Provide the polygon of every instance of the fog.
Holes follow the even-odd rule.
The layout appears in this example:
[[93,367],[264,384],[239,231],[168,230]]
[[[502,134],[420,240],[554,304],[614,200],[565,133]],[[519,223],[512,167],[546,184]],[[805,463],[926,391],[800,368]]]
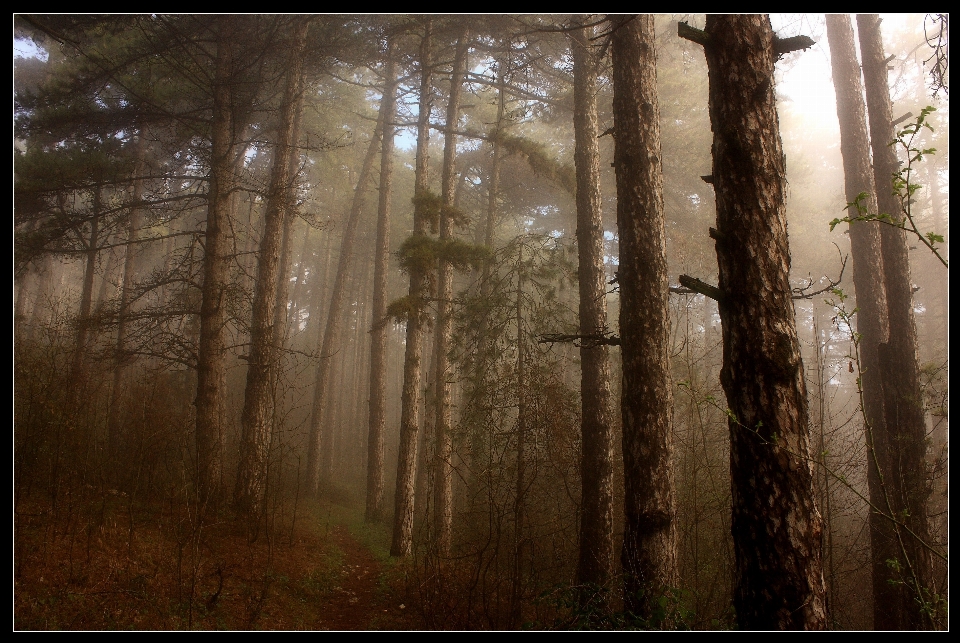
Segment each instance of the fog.
[[[616,27],[611,16],[338,14],[156,15],[16,14],[14,22],[14,561],[16,629],[698,629],[753,629],[743,612],[745,564],[731,506],[743,499],[730,440],[739,420],[720,375],[737,350],[727,308],[745,293],[721,292],[720,247],[738,234],[718,219],[720,127],[705,46],[677,34],[683,23],[710,38],[703,14],[656,15],[654,22],[656,102],[637,102],[637,114],[659,113],[660,213],[642,210],[652,234],[640,247],[663,246],[666,402],[659,407],[669,446],[672,574],[655,615],[630,596],[631,480],[658,478],[630,470],[623,349],[657,343],[621,329],[620,321],[655,310],[621,310],[621,286],[656,279],[621,263],[618,199],[628,179],[614,158],[626,135],[615,129]],[[785,163],[783,204],[766,204],[774,231],[782,205],[789,255],[777,268],[788,276],[805,424],[799,443],[819,536],[799,548],[816,553],[823,613],[818,629],[885,629],[881,606],[915,602],[893,629],[946,629],[949,189],[948,76],[937,74],[939,14],[879,14],[902,187],[895,212],[851,208],[825,15],[769,14],[776,42],[807,35],[815,44],[774,55],[774,117]],[[879,507],[873,470],[881,472],[868,411],[863,332],[854,274],[909,286],[911,335],[889,331],[880,343],[906,358],[918,384],[882,394],[912,400],[925,430],[914,472],[897,454],[898,495],[921,498],[923,535],[891,496]],[[581,24],[594,69],[596,226],[588,229],[583,194],[575,34]],[[850,225],[896,228],[894,240],[907,248],[908,274],[854,261]],[[923,545],[922,562],[909,547],[879,563],[877,515]],[[593,474],[606,479],[604,535],[584,530],[597,499],[586,497]],[[599,577],[590,577],[586,538],[614,544]],[[590,418],[602,398],[605,447],[591,447]],[[891,432],[889,454],[917,450]],[[601,279],[588,276],[587,238]],[[590,349],[603,350],[603,366],[594,370]],[[743,249],[744,266],[766,263]],[[851,16],[857,55],[865,50]],[[755,328],[784,326],[759,316]],[[769,380],[758,361],[756,388]]]

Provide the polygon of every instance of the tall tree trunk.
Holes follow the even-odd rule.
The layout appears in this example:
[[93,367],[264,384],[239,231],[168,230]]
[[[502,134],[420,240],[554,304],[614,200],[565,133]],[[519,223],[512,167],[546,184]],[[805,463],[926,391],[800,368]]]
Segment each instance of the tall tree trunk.
[[304,225],[304,234],[298,255],[296,280],[290,296],[291,313],[286,321],[287,326],[286,331],[287,337],[293,337],[299,332],[302,321],[301,311],[304,303],[304,282],[306,274],[306,260],[311,247],[310,240],[311,225]]
[[785,216],[785,169],[774,90],[774,36],[767,15],[707,15],[705,50],[709,73],[709,107],[713,137],[713,182],[716,194],[717,230],[711,233],[716,240],[723,342],[721,381],[729,408],[732,503],[732,530],[735,553],[734,604],[740,629],[821,629],[825,627],[825,593],[820,546],[822,524],[815,500],[809,444],[806,389],[789,280],[790,259]]
[[514,508],[514,537],[511,600],[511,626],[518,630],[522,624],[523,568],[523,559],[525,547],[525,491],[527,486],[525,453],[527,436],[527,422],[525,348],[522,308],[524,275],[523,256],[523,239],[519,238],[518,248],[517,273],[517,285],[515,307],[515,320],[517,331],[517,360],[516,364],[517,402],[516,469]]
[[[884,291],[879,222],[854,222],[849,225],[857,310],[857,331],[860,336],[860,371],[868,462],[867,477],[870,502],[875,507],[885,506],[881,473],[889,471],[890,446],[884,420],[882,383],[879,359],[879,345],[887,340],[886,295]],[[876,194],[870,162],[870,151],[860,70],[855,47],[853,28],[848,14],[827,14],[826,21],[839,120],[847,202],[854,202],[862,192],[868,195],[865,205],[870,212],[876,212]],[[890,629],[883,624],[898,602],[899,589],[887,582],[890,573],[886,561],[896,555],[892,522],[875,511],[870,511],[870,533],[874,622],[876,629]]]
[[351,209],[348,215],[341,244],[337,272],[333,283],[325,330],[322,336],[310,424],[310,435],[308,451],[308,491],[312,494],[319,493],[322,484],[327,484],[332,466],[331,430],[322,426],[330,379],[333,354],[337,352],[341,341],[346,281],[355,243],[356,233],[362,211],[363,199],[380,144],[384,111],[381,105],[380,115],[361,167],[354,193]]
[[26,319],[26,310],[29,293],[34,289],[30,287],[36,283],[34,262],[30,262],[21,275],[15,275],[15,286],[16,292],[15,297],[14,320],[14,334],[16,340],[21,337],[20,333]]
[[[438,555],[445,557],[450,554],[453,516],[452,445],[451,427],[452,421],[449,347],[453,328],[452,308],[453,288],[453,266],[442,258],[438,263],[437,326],[435,333],[434,357],[436,364],[434,379],[436,392],[435,423],[435,529]],[[463,26],[458,38],[447,105],[445,144],[442,171],[442,204],[439,225],[440,241],[453,240],[454,225],[452,211],[454,204],[457,175],[455,169],[456,143],[457,138],[454,132],[457,128],[462,90],[467,65],[469,33]]]
[[[579,600],[585,605],[595,600],[605,603],[606,591],[614,570],[613,517],[613,437],[609,378],[608,349],[601,343],[581,342],[581,431],[582,435],[581,476],[582,489],[577,583],[586,587]],[[572,33],[574,87],[574,115],[577,222],[577,240],[579,260],[579,306],[580,334],[599,335],[607,331],[606,278],[603,260],[603,226],[601,202],[597,113],[597,58],[591,47],[594,28],[583,26]]]
[[[403,385],[401,396],[401,411],[394,521],[391,549],[391,556],[406,556],[411,553],[414,512],[414,494],[415,490],[421,378],[421,363],[424,334],[424,301],[427,285],[427,275],[420,267],[411,267],[408,299],[410,303],[407,321]],[[431,109],[431,49],[432,19],[426,17],[420,51],[420,65],[421,79],[414,195],[415,202],[413,236],[425,237],[427,233],[426,222],[418,197],[426,196],[428,188],[429,117]]]
[[[99,316],[103,311],[108,298],[115,294],[117,290],[115,281],[117,269],[117,248],[108,248],[107,255],[106,264],[104,265],[100,280],[100,285],[97,294],[96,303],[92,308],[92,315]],[[110,245],[110,236],[104,239],[105,245]]]
[[[475,338],[468,362],[467,379],[470,383],[463,406],[464,412],[477,419],[489,416],[491,405],[484,395],[484,383],[486,365],[493,359],[492,343],[488,336],[490,326],[489,312],[484,302],[489,302],[493,287],[491,277],[494,260],[492,253],[494,246],[494,235],[497,223],[501,171],[503,156],[503,151],[499,136],[503,129],[505,121],[505,61],[497,60],[497,116],[491,141],[491,156],[485,183],[487,191],[486,214],[481,225],[477,225],[473,235],[475,243],[484,245],[491,250],[491,255],[473,275],[474,281],[479,284],[477,291],[481,305]],[[466,483],[468,496],[472,498],[481,493],[479,486],[482,482],[477,473],[485,469],[486,463],[482,457],[482,435],[478,432],[473,436],[468,454],[469,462],[466,467],[468,476]]]
[[224,329],[226,309],[231,196],[235,182],[233,174],[236,151],[234,108],[234,49],[238,32],[235,16],[222,16],[217,21],[215,74],[213,88],[213,109],[210,176],[204,249],[203,282],[201,293],[200,332],[198,344],[196,414],[196,484],[200,505],[217,505],[221,499],[224,438],[225,392],[225,336]]
[[270,185],[264,218],[264,228],[259,251],[258,272],[254,295],[251,329],[251,342],[241,423],[240,461],[233,500],[238,510],[249,517],[252,526],[257,523],[264,506],[269,441],[271,425],[271,377],[277,355],[274,333],[280,253],[285,219],[290,209],[291,184],[294,178],[291,149],[297,140],[296,124],[304,85],[304,53],[309,20],[298,20],[292,35],[287,81],[280,114],[277,142],[274,151]]
[[333,247],[333,238],[329,231],[323,230],[317,257],[317,264],[308,279],[308,283],[310,290],[310,311],[307,322],[307,345],[316,348],[322,345],[323,331],[325,327],[324,306],[328,299],[329,294]]
[[[293,117],[292,137],[288,149],[288,159],[290,178],[287,185],[285,198],[287,207],[287,212],[284,218],[282,246],[277,276],[277,287],[273,336],[273,344],[281,351],[290,332],[288,306],[296,304],[302,284],[304,271],[302,259],[308,248],[310,227],[306,226],[299,256],[301,259],[296,282],[292,296],[288,300],[290,249],[293,230],[297,212],[297,196],[300,153],[299,138],[301,129],[304,98],[306,91],[304,86],[297,101]],[[279,359],[273,362],[272,367],[279,368]],[[295,317],[298,309],[291,306],[291,311]],[[273,373],[272,379],[276,379],[277,373]]]
[[612,45],[617,193],[617,218],[619,233],[620,324],[622,360],[622,387],[621,400],[624,472],[624,537],[621,557],[625,580],[626,608],[644,619],[650,619],[660,606],[659,599],[677,585],[676,511],[674,474],[672,464],[672,385],[669,362],[670,330],[659,118],[653,15],[615,17]]
[[76,386],[74,392],[79,393],[84,374],[87,348],[89,343],[90,334],[92,303],[96,264],[99,251],[99,227],[102,210],[102,198],[101,193],[102,187],[94,187],[90,234],[86,246],[86,258],[82,285],[80,305],[77,320],[77,337],[72,369],[73,381]]
[[108,455],[112,458],[116,457],[119,443],[124,380],[127,365],[131,362],[131,356],[127,354],[127,344],[129,332],[129,310],[137,268],[137,255],[141,251],[138,246],[139,230],[143,216],[143,192],[145,161],[145,147],[141,130],[136,143],[137,166],[136,170],[138,175],[134,180],[131,206],[128,224],[128,231],[123,270],[123,277],[118,315],[118,326],[112,390],[108,421]]
[[[889,470],[881,472],[888,504],[882,508],[888,515],[902,520],[903,526],[895,529],[898,568],[893,575],[900,593],[899,608],[885,615],[877,627],[888,626],[892,629],[926,629],[932,626],[926,603],[931,599],[932,559],[928,550],[929,534],[927,507],[929,484],[926,465],[926,430],[918,367],[916,328],[913,307],[906,233],[902,228],[886,225],[881,228],[881,243],[883,258],[883,279],[887,297],[889,332],[888,341],[879,346],[880,367],[884,390],[884,404],[887,434],[891,448]],[[857,19],[874,163],[874,180],[877,187],[879,213],[889,213],[897,223],[903,219],[900,202],[892,191],[892,178],[899,170],[896,149],[889,144],[895,137],[887,74],[887,63],[884,56],[879,16],[875,14],[859,14]]]
[[377,522],[383,519],[384,471],[385,386],[386,366],[386,345],[388,320],[386,316],[386,298],[390,240],[390,210],[392,194],[392,178],[395,128],[397,83],[395,65],[397,46],[396,37],[388,37],[385,64],[385,85],[383,97],[383,129],[374,278],[373,305],[371,336],[369,399],[369,421],[367,472],[367,489],[365,518],[367,522]]

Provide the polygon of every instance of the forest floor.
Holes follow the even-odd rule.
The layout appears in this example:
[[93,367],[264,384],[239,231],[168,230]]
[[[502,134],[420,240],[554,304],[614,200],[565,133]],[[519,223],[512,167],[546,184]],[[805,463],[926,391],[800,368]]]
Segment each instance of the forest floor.
[[15,501],[14,590],[14,630],[418,630],[422,624],[405,598],[404,567],[387,555],[388,529],[364,524],[361,511],[331,502],[300,503],[299,512],[288,514],[255,538],[233,520],[209,521],[199,527],[187,508],[173,504],[138,504],[114,492],[101,495],[89,490],[86,494],[62,497],[54,508],[49,501]]

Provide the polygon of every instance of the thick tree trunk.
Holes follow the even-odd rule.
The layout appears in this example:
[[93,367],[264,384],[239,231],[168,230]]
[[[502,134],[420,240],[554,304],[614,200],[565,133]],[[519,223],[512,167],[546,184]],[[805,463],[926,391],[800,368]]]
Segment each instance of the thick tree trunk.
[[615,18],[612,45],[617,193],[617,216],[619,235],[620,326],[622,359],[622,392],[621,396],[624,473],[624,538],[621,558],[625,576],[625,607],[642,618],[650,620],[660,607],[659,599],[677,585],[676,517],[672,425],[672,385],[669,360],[670,329],[660,136],[653,15],[640,15]]
[[[582,440],[581,471],[582,488],[577,583],[585,587],[579,600],[585,605],[596,600],[605,603],[606,591],[614,570],[613,517],[613,438],[609,376],[608,349],[605,345],[583,342],[580,349],[581,367]],[[603,227],[601,203],[597,111],[597,61],[590,39],[595,31],[592,27],[584,27],[572,33],[574,88],[574,114],[577,222],[577,240],[579,260],[579,307],[580,333],[585,335],[600,334],[607,331],[606,276],[603,259]]]
[[723,361],[721,381],[730,411],[732,506],[732,529],[735,553],[734,604],[740,629],[821,629],[825,627],[825,593],[820,547],[822,524],[815,500],[809,445],[806,390],[789,281],[790,258],[785,220],[785,168],[774,91],[774,37],[767,15],[707,15],[705,50],[709,73],[709,108],[713,133],[713,175],[717,212],[716,245],[719,269],[720,311],[723,330]]
[[[391,556],[406,556],[411,553],[414,510],[421,376],[421,363],[424,334],[424,298],[426,293],[427,275],[417,266],[410,269],[410,284],[408,294],[410,305],[407,321],[401,411],[394,521]],[[427,17],[420,49],[421,82],[415,176],[415,198],[426,193],[428,186],[428,173],[429,118],[431,103],[431,48],[432,20]],[[427,232],[425,219],[419,206],[415,206],[413,235],[425,236]]]
[[265,494],[269,440],[272,423],[271,403],[272,395],[272,374],[277,354],[274,333],[276,319],[277,287],[284,222],[290,208],[291,184],[294,178],[291,150],[297,139],[297,115],[302,98],[304,83],[304,52],[309,21],[300,20],[292,35],[287,81],[280,114],[277,142],[274,152],[270,186],[264,219],[264,229],[260,244],[257,281],[255,287],[251,328],[251,342],[241,423],[240,461],[233,500],[238,510],[249,517],[252,525],[256,524],[263,509]]
[[233,96],[234,48],[237,35],[233,16],[223,16],[218,20],[217,47],[213,93],[213,107],[211,161],[204,250],[203,283],[201,293],[200,332],[198,347],[196,413],[196,480],[198,499],[202,505],[219,503],[222,493],[225,399],[224,328],[226,308],[231,196],[235,181],[233,174],[236,150]]
[[[434,518],[437,552],[444,557],[450,554],[453,516],[452,445],[451,427],[452,421],[449,347],[453,328],[452,306],[453,292],[453,268],[449,262],[441,259],[438,264],[437,325],[435,336],[434,356],[436,363],[434,379],[436,393],[435,420],[435,487]],[[450,91],[447,104],[445,144],[442,171],[442,208],[439,224],[440,241],[453,239],[454,221],[449,208],[454,208],[456,174],[455,163],[457,136],[452,132],[457,128],[462,90],[467,64],[469,36],[465,26],[459,36],[452,70]]]
[[[866,442],[868,450],[868,489],[871,504],[876,508],[885,506],[881,474],[889,470],[889,443],[884,420],[882,384],[879,357],[879,345],[887,340],[887,305],[884,287],[879,222],[854,222],[849,227],[857,310],[857,331],[860,335],[860,369]],[[870,160],[870,146],[867,130],[863,90],[852,25],[848,14],[827,14],[826,20],[840,128],[847,202],[853,202],[861,192],[869,194],[865,204],[869,212],[876,212],[876,194]],[[895,557],[893,524],[875,511],[870,511],[870,531],[874,622],[877,629],[889,629],[883,625],[898,601],[899,589],[886,581],[890,574],[885,560]]]
[[369,522],[377,522],[383,519],[384,471],[385,390],[387,326],[389,321],[386,317],[386,298],[390,240],[390,215],[395,128],[397,83],[395,65],[397,46],[396,37],[388,39],[385,63],[385,85],[383,97],[384,105],[382,109],[384,115],[381,160],[377,235],[375,257],[370,366],[368,454],[367,463],[367,490],[365,519]]
[[[917,356],[917,338],[913,306],[906,232],[898,227],[887,225],[881,227],[884,284],[887,296],[889,335],[887,342],[880,345],[880,370],[883,383],[886,426],[890,449],[889,469],[881,472],[887,504],[880,509],[889,516],[901,519],[904,525],[893,530],[898,541],[892,544],[899,569],[891,573],[900,593],[898,609],[890,609],[875,626],[886,629],[927,629],[933,625],[924,604],[931,599],[932,559],[926,546],[929,542],[927,503],[929,495],[929,483],[926,465],[926,430]],[[889,88],[878,14],[860,14],[857,18],[874,164],[874,180],[877,187],[879,212],[891,214],[898,223],[902,219],[901,204],[892,189],[892,178],[899,169],[895,147],[888,145],[895,138]]]

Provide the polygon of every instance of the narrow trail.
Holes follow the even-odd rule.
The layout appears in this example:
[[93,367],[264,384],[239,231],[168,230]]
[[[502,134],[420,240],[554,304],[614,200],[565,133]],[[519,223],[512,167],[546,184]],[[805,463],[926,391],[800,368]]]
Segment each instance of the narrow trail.
[[335,583],[318,604],[312,629],[323,630],[361,631],[366,630],[417,630],[421,627],[414,610],[404,604],[401,588],[395,582],[388,582],[387,578],[390,574],[367,546],[358,541],[344,524],[332,524],[328,537],[329,544],[339,549],[343,557],[339,564],[339,569]]
[[381,566],[369,550],[354,539],[345,525],[333,525],[329,539],[344,553],[340,581],[331,591],[328,599],[319,614],[314,628],[326,630],[366,630],[385,620],[379,615],[384,614],[390,615],[392,610],[403,611],[397,606],[380,607],[382,600],[377,594],[378,581],[381,573]]

